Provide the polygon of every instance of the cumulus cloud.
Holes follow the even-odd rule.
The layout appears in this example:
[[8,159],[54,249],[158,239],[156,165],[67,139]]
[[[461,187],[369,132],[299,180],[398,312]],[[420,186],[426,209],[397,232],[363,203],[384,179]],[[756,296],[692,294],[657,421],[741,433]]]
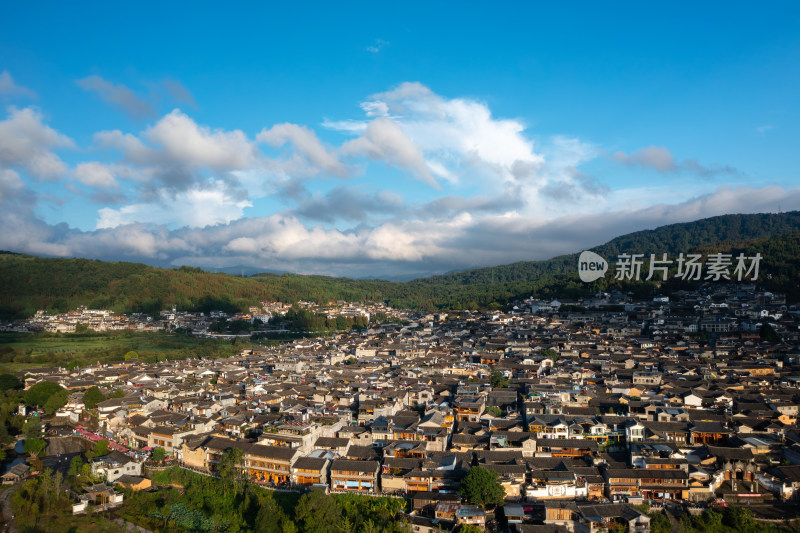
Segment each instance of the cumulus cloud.
[[314,166],[329,174],[342,177],[348,176],[351,172],[347,165],[343,163],[330,151],[324,146],[313,131],[305,127],[288,123],[274,125],[271,129],[265,129],[257,135],[256,140],[277,147],[289,142]]
[[108,165],[97,162],[87,162],[76,165],[75,175],[79,182],[90,187],[99,188],[119,188],[119,183],[116,181],[114,169]]
[[587,197],[602,197],[611,192],[610,188],[593,177],[585,174],[572,167],[568,167],[563,170],[563,176],[559,179],[548,183],[540,189],[541,194],[547,198],[562,202],[573,202],[581,200]]
[[0,72],[0,94],[9,97],[20,97],[30,99],[35,99],[37,94],[33,91],[23,86],[16,84],[11,75],[6,69],[2,72]]
[[60,158],[50,150],[57,148],[73,148],[74,144],[69,138],[44,124],[42,114],[33,108],[17,109],[11,106],[8,118],[0,123],[0,168],[18,168],[23,169],[31,176],[40,180],[53,180],[62,175],[66,170],[66,166]]
[[217,170],[227,170],[250,166],[256,151],[245,134],[239,130],[228,131],[211,129],[197,124],[189,117],[178,110],[174,110],[144,132],[144,136],[160,148],[166,160],[184,165],[197,166],[205,166]]
[[[116,130],[99,132],[93,137],[100,148],[120,152],[121,160],[107,167],[93,165],[79,170],[78,178],[82,183],[98,185],[104,178],[109,186],[109,171],[125,169],[128,181],[137,184],[140,201],[128,206],[104,212],[100,223],[102,227],[123,224],[133,221],[202,226],[230,220],[253,200],[271,195],[295,202],[308,199],[309,194],[303,185],[305,181],[316,176],[350,177],[352,169],[340,160],[337,152],[325,146],[310,129],[294,124],[280,124],[264,129],[252,140],[240,130],[215,129],[198,123],[177,108],[137,135]],[[170,213],[162,210],[162,205],[189,204],[198,199],[198,191],[220,191],[222,186],[225,190],[206,199],[205,209],[169,217]],[[292,153],[269,158],[257,148],[260,143],[278,147],[290,142]],[[219,201],[215,208],[210,207],[212,199]],[[153,210],[146,209],[152,203]]]
[[176,109],[163,117],[154,125],[142,132],[140,137],[117,130],[95,133],[95,141],[102,147],[119,150],[122,154],[124,164],[131,165],[139,170],[139,180],[156,196],[162,187],[174,192],[183,191],[209,180],[208,172],[215,173],[219,179],[235,181],[231,171],[251,168],[256,162],[259,153],[253,144],[241,130],[226,131],[199,125],[185,114]]
[[106,208],[100,209],[96,228],[101,229],[141,223],[156,224],[168,227],[202,227],[218,224],[225,224],[242,217],[245,208],[253,206],[250,202],[230,195],[221,183],[213,183],[204,188],[197,187],[172,195],[164,193],[156,201],[127,205],[118,209]]
[[598,150],[595,146],[572,137],[556,136],[542,149],[543,161],[535,170],[538,180],[539,187],[538,192],[542,198],[538,203],[537,210],[543,211],[561,210],[564,204],[577,204],[591,202],[595,204],[610,192],[610,188],[595,177],[586,174],[580,171],[579,167],[597,156]]
[[[487,103],[471,98],[444,98],[420,83],[404,83],[388,91],[370,96],[361,103],[362,117],[324,124],[343,135],[340,143],[323,143],[312,128],[287,122],[264,127],[254,138],[237,129],[221,129],[199,123],[177,108],[135,133],[114,130],[95,133],[93,149],[103,152],[96,161],[79,162],[71,173],[53,151],[74,146],[70,140],[46,125],[36,109],[11,110],[0,126],[0,212],[0,247],[39,254],[138,260],[164,265],[193,264],[209,268],[244,265],[262,269],[354,276],[411,276],[532,259],[542,259],[596,245],[626,232],[726,213],[776,210],[778,202],[786,209],[800,208],[800,189],[764,188],[721,188],[708,194],[708,184],[662,197],[646,190],[614,190],[586,171],[586,163],[607,154],[593,144],[568,135],[532,138],[520,120],[494,117]],[[107,205],[99,210],[93,232],[45,223],[35,217],[28,177],[44,180],[66,174],[73,178],[63,188]],[[664,173],[684,172],[706,176],[736,172],[728,167],[709,167],[691,159],[679,161],[664,147],[651,146],[631,153],[619,152],[608,157],[626,166],[648,168]],[[402,183],[391,193],[371,178],[377,163],[398,169],[388,176],[408,176],[422,183]],[[171,87],[176,99],[192,97],[179,84]],[[255,209],[269,209],[251,217]]]
[[137,219],[131,212],[116,211],[121,225],[85,232],[63,226],[49,226],[37,220],[16,216],[14,210],[4,210],[0,215],[0,222],[13,231],[0,233],[0,248],[41,254],[139,260],[166,265],[195,264],[209,268],[231,265],[245,265],[267,270],[283,270],[334,275],[363,276],[415,275],[525,260],[544,259],[601,244],[620,234],[727,213],[774,212],[779,201],[784,209],[800,209],[800,188],[787,189],[777,186],[732,188],[725,187],[682,203],[651,206],[645,209],[612,211],[547,219],[525,216],[513,211],[501,214],[460,214],[427,219],[397,218],[374,225],[362,224],[348,231],[306,224],[291,214],[239,219],[234,212],[230,221],[211,226],[168,229],[166,225],[125,223]]
[[662,146],[650,146],[635,151],[629,154],[621,151],[616,152],[610,156],[611,159],[631,167],[637,166],[649,168],[664,173],[687,171],[705,177],[713,177],[720,174],[737,175],[739,170],[727,165],[719,166],[709,166],[701,164],[695,159],[688,159],[679,163],[667,148]]
[[25,190],[25,186],[23,182],[20,178],[17,172],[9,169],[0,169],[0,205],[17,200],[22,195]]
[[155,109],[149,102],[139,97],[130,89],[124,85],[120,84],[115,84],[96,75],[92,75],[75,81],[78,86],[86,91],[94,92],[104,101],[120,109],[132,118],[137,119],[148,118],[155,115]]
[[313,220],[332,223],[339,220],[365,222],[379,218],[399,215],[403,210],[403,198],[396,194],[386,191],[368,193],[356,188],[341,186],[332,189],[324,194],[310,194],[292,211],[296,216],[308,220]]
[[473,186],[487,190],[523,182],[529,187],[528,195],[536,195],[536,190],[549,178],[541,172],[545,167],[545,157],[535,149],[533,141],[524,134],[525,126],[519,120],[495,118],[486,103],[468,98],[444,98],[420,83],[408,82],[388,91],[370,96],[360,105],[368,119],[360,120],[324,121],[323,126],[359,137],[341,146],[342,153],[349,156],[360,155],[410,171],[419,179],[432,186],[440,188],[443,181],[452,186]]
[[361,137],[343,144],[341,152],[348,156],[365,156],[371,159],[380,161],[384,160],[409,171],[424,182],[437,189],[441,188],[437,181],[433,178],[420,149],[412,140],[407,137],[397,123],[387,118],[378,118],[369,123]]

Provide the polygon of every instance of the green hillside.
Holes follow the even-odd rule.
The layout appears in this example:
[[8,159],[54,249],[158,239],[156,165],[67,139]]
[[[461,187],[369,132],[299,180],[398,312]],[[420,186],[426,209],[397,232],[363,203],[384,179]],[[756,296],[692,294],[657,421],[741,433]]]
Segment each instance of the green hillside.
[[[800,231],[800,211],[778,214],[726,215],[704,219],[693,222],[668,225],[656,229],[636,232],[617,237],[605,244],[590,249],[611,261],[623,252],[644,254],[657,253],[676,254],[682,252],[686,253],[706,245],[738,243],[744,241],[766,238]],[[578,252],[544,261],[530,262],[519,262],[508,265],[471,270],[426,278],[421,282],[440,285],[490,284],[503,283],[553,276],[566,273],[576,273]]]
[[[471,270],[400,283],[377,280],[357,280],[316,276],[262,274],[246,278],[206,272],[196,268],[160,269],[141,264],[80,259],[54,259],[2,252],[0,259],[0,317],[28,317],[38,309],[64,311],[81,305],[124,312],[143,312],[152,314],[173,305],[182,310],[204,311],[219,309],[232,311],[244,309],[260,300],[292,302],[303,299],[323,303],[336,300],[359,301],[386,301],[397,307],[424,309],[453,309],[498,307],[518,298],[533,295],[544,297],[575,297],[599,290],[617,289],[628,290],[645,295],[655,291],[655,285],[642,282],[624,283],[614,280],[612,275],[590,284],[583,284],[577,277],[577,253],[537,262],[519,262],[502,266]],[[791,301],[799,301],[800,211],[781,214],[729,215],[624,235],[593,249],[611,262],[621,253],[658,253],[742,251],[751,256],[758,250],[764,258],[760,279],[767,288],[786,292]],[[667,283],[666,289],[678,285]]]

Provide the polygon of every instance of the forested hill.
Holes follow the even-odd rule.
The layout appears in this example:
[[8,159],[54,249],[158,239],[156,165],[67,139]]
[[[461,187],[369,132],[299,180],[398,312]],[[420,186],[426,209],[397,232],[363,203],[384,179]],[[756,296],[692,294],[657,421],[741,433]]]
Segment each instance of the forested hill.
[[[80,259],[51,259],[11,253],[0,253],[0,318],[29,317],[38,309],[64,311],[81,305],[118,311],[155,313],[173,305],[183,310],[207,311],[212,309],[241,310],[261,300],[292,302],[303,299],[323,303],[336,300],[359,301],[386,301],[397,307],[424,309],[452,309],[498,307],[518,298],[534,295],[541,297],[575,297],[596,291],[617,288],[651,295],[655,286],[642,282],[622,284],[610,276],[586,285],[577,278],[577,253],[537,262],[520,262],[508,265],[460,272],[400,283],[377,280],[358,280],[313,276],[263,274],[246,278],[223,274],[212,274],[196,268],[160,269],[141,264]],[[612,262],[619,253],[741,252],[751,255],[758,251],[763,257],[761,280],[768,289],[784,291],[791,302],[800,300],[800,211],[782,214],[728,215],[621,236],[593,250]]]
[[[800,231],[800,211],[777,214],[726,215],[704,219],[693,222],[668,225],[652,230],[639,231],[615,238],[607,243],[590,249],[610,261],[621,253],[657,254],[661,253],[676,254],[682,252],[686,253],[708,245],[740,243]],[[575,253],[557,257],[546,261],[520,262],[507,265],[470,270],[429,277],[417,281],[438,285],[490,284],[511,282],[541,277],[577,272],[577,258],[580,251]]]

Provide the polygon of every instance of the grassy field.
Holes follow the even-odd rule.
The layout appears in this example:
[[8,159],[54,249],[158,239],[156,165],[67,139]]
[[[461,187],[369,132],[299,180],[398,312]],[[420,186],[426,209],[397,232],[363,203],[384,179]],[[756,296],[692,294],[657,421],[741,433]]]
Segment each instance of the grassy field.
[[124,359],[128,352],[135,351],[143,361],[152,362],[169,359],[181,359],[189,357],[207,357],[211,358],[230,356],[249,346],[249,343],[240,341],[235,342],[213,339],[201,339],[185,335],[171,335],[163,333],[114,332],[106,334],[97,333],[83,334],[53,334],[43,333],[33,334],[11,333],[0,333],[0,372],[15,372],[36,366],[50,366],[85,365]]
[[22,530],[58,533],[119,533],[125,531],[125,529],[111,520],[108,512],[104,512],[91,515],[73,516],[62,513],[55,516],[43,517],[36,526],[24,522]]

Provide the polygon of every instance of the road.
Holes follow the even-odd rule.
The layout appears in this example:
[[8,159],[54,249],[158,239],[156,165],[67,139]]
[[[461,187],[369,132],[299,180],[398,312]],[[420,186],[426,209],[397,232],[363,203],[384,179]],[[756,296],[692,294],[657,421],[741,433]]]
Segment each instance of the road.
[[0,494],[0,509],[2,509],[3,525],[3,531],[10,533],[19,533],[19,531],[14,520],[14,516],[11,508],[10,497],[17,489],[21,487],[22,483],[17,483],[8,488],[1,493]]

